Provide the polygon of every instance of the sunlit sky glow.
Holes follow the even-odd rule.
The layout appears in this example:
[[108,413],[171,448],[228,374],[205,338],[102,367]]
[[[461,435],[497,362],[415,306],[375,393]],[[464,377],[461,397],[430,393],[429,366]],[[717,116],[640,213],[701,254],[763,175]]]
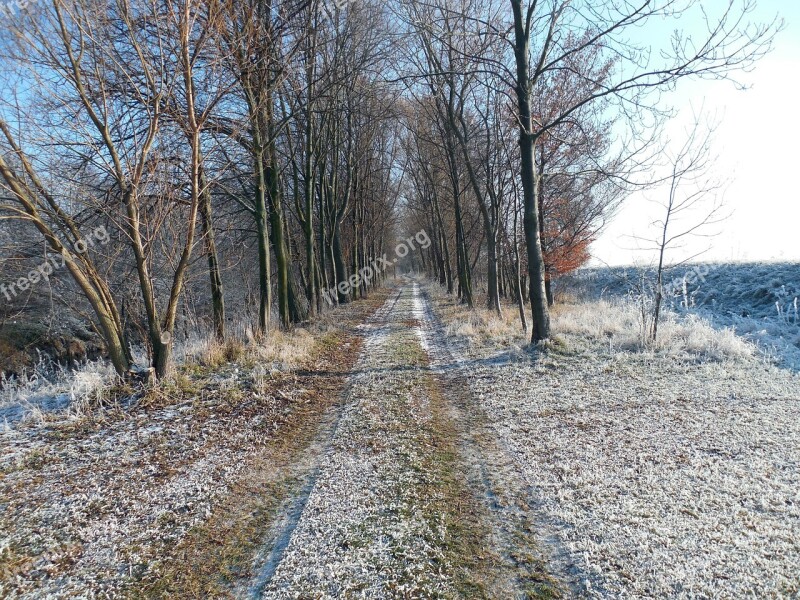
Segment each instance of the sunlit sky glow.
[[[716,228],[721,233],[712,239],[696,238],[671,253],[668,258],[676,262],[712,246],[699,260],[728,261],[800,261],[800,189],[797,141],[800,137],[800,111],[796,108],[800,95],[800,3],[760,0],[756,17],[767,21],[778,12],[787,24],[777,38],[773,52],[761,60],[752,72],[737,78],[751,87],[741,92],[728,82],[684,82],[668,100],[679,110],[679,118],[670,125],[667,132],[670,139],[680,139],[693,110],[701,107],[719,120],[713,145],[716,175],[729,181],[724,196],[726,210],[733,214]],[[619,213],[593,245],[594,263],[615,265],[649,263],[654,256],[635,237],[648,237],[657,209],[653,202],[665,190],[653,190],[646,193],[636,193],[627,198]],[[721,4],[716,0],[708,3],[709,7]]]

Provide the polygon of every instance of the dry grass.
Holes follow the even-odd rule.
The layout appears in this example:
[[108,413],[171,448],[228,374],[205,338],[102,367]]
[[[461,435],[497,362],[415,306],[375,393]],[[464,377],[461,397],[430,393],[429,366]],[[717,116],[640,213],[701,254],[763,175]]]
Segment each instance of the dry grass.
[[477,307],[470,309],[467,305],[459,303],[455,297],[447,294],[445,290],[436,283],[431,282],[425,287],[425,291],[435,304],[439,312],[443,315],[447,334],[469,344],[513,345],[525,342],[526,336],[522,330],[516,305],[510,304],[504,304],[500,315],[483,307],[485,303],[483,298],[477,297],[475,302]]
[[212,370],[231,364],[258,365],[266,365],[269,370],[291,371],[305,366],[314,347],[317,335],[332,329],[326,325],[313,324],[309,329],[299,327],[288,331],[273,329],[260,336],[254,336],[248,328],[238,328],[225,341],[220,341],[212,335],[200,336],[176,350],[177,363],[188,367],[197,366]]
[[608,346],[609,351],[638,352],[651,352],[668,356],[693,356],[713,360],[732,360],[745,359],[753,356],[755,348],[729,329],[714,329],[709,323],[694,315],[682,318],[669,311],[664,312],[659,323],[659,334],[656,342],[652,342],[643,326],[641,312],[633,302],[621,300],[617,301],[598,300],[591,302],[575,302],[556,305],[552,313],[553,327],[558,333],[591,342],[602,342]]
[[298,328],[287,332],[283,331],[275,331],[270,333],[266,340],[254,347],[253,352],[255,359],[260,362],[268,364],[277,369],[282,371],[299,369],[306,365],[313,349],[315,344],[315,335],[303,328]]
[[199,353],[193,357],[189,358],[189,362],[195,361],[201,365],[213,369],[227,363],[237,362],[245,353],[245,343],[237,339],[229,339],[222,341],[210,336],[199,344]]
[[506,340],[515,342],[522,332],[518,315],[509,309],[505,310],[499,315],[495,312],[484,309],[462,309],[462,314],[458,321],[447,326],[447,334],[469,337],[477,337],[479,341],[501,342]]
[[[658,341],[654,343],[644,333],[639,307],[633,302],[625,300],[612,301],[604,300],[591,301],[581,300],[563,293],[551,311],[552,326],[560,349],[602,349],[611,353],[649,353],[667,356],[719,361],[726,360],[746,360],[755,355],[755,347],[729,329],[716,329],[703,319],[693,315],[683,317],[665,310],[659,325]],[[436,304],[446,323],[446,333],[470,347],[517,347],[528,343],[528,337],[521,328],[517,305],[505,303],[501,315],[483,308],[483,298],[476,299],[477,308],[470,309],[445,292],[438,284],[430,283],[425,288]]]

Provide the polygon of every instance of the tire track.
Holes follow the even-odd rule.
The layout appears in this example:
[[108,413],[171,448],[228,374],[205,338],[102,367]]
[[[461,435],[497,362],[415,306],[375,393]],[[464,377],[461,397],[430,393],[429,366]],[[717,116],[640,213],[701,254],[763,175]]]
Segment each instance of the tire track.
[[507,469],[497,448],[478,443],[476,437],[486,432],[462,385],[455,385],[462,365],[454,360],[416,283],[407,279],[364,326],[364,345],[342,407],[324,445],[314,445],[321,453],[298,495],[287,505],[272,546],[249,597],[276,598],[460,598],[517,598],[552,597],[556,591],[533,544],[526,509],[521,509],[520,498],[495,471]]
[[[332,447],[343,413],[343,405],[339,403],[323,421],[317,434],[312,442],[304,452],[302,462],[305,466],[300,476],[299,491],[285,501],[282,508],[278,513],[280,517],[274,522],[265,537],[265,552],[255,558],[255,562],[258,566],[256,575],[242,595],[253,599],[262,597],[267,586],[273,578],[278,567],[283,559],[293,534],[299,523],[320,474],[323,457],[330,455]],[[379,329],[396,305],[403,291],[402,288],[391,293],[384,304],[358,328],[366,333]],[[355,378],[348,383],[344,393],[345,397],[349,396],[355,383]],[[362,366],[359,362],[354,371],[356,375]]]

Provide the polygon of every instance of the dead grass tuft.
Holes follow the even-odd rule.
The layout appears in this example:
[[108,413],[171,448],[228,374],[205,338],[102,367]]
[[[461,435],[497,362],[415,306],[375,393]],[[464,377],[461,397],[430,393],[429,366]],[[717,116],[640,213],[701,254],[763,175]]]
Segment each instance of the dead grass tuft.
[[650,340],[643,328],[640,310],[633,302],[623,301],[596,300],[598,301],[556,305],[552,313],[554,329],[560,333],[581,338],[590,342],[601,342],[607,345],[609,351],[636,352],[652,352],[668,356],[691,356],[718,361],[747,359],[754,355],[754,347],[729,329],[715,329],[706,321],[692,314],[683,318],[666,310],[659,324],[659,334],[657,342]]
[[194,357],[190,358],[189,362],[195,362],[201,366],[213,369],[225,364],[240,361],[245,354],[246,350],[244,342],[238,339],[228,339],[221,341],[213,337],[211,337],[200,342],[200,349]]
[[307,329],[299,328],[289,331],[273,331],[253,349],[253,359],[261,363],[265,363],[276,369],[283,371],[289,371],[304,367],[308,361],[315,344],[315,337]]
[[490,343],[495,345],[512,344],[524,341],[525,336],[520,324],[519,317],[516,307],[506,305],[499,316],[496,312],[483,308],[470,309],[466,305],[458,304],[450,299],[448,308],[445,304],[447,315],[446,333],[452,335],[478,343]]

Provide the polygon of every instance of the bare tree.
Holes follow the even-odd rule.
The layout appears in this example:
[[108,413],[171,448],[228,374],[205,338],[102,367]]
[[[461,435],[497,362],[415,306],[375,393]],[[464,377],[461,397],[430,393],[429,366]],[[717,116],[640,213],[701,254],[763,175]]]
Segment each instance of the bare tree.
[[661,216],[651,224],[658,234],[650,241],[657,254],[650,339],[657,341],[658,328],[664,294],[664,274],[668,269],[698,257],[708,249],[695,253],[676,264],[668,265],[667,253],[679,247],[686,238],[702,236],[707,237],[719,233],[709,229],[729,216],[723,212],[721,191],[723,184],[710,173],[714,160],[711,153],[712,127],[695,118],[682,144],[674,151],[667,150],[668,174],[665,178],[668,185],[665,198],[659,205]]
[[[65,148],[74,148],[91,167],[100,170],[109,183],[88,205],[59,198],[58,187],[69,189],[67,173],[50,172],[49,177],[65,179],[61,186],[48,184],[5,122],[2,123],[7,145],[22,166],[21,172],[6,163],[0,172],[15,201],[46,238],[54,251],[64,255],[67,266],[93,306],[115,367],[122,375],[129,369],[130,361],[121,315],[109,285],[95,264],[83,264],[69,252],[69,247],[83,237],[77,224],[81,222],[80,213],[89,208],[102,209],[112,223],[118,223],[132,250],[148,322],[148,336],[157,373],[165,374],[169,360],[172,332],[184,274],[192,244],[193,224],[167,301],[165,319],[161,319],[151,267],[150,250],[142,214],[148,179],[152,172],[164,101],[169,94],[169,81],[154,70],[153,55],[145,49],[147,38],[160,32],[141,28],[139,19],[143,16],[126,4],[117,4],[109,8],[119,20],[115,29],[104,18],[105,9],[84,1],[66,3],[59,0],[23,30],[18,30],[13,58],[24,76],[42,83],[45,101],[72,115],[75,125],[60,136]],[[16,104],[15,118],[33,127],[34,115],[24,115]],[[196,217],[196,206],[189,208],[189,222]],[[118,89],[125,88],[124,100],[117,95]],[[122,207],[121,215],[116,212],[116,201]],[[114,198],[110,206],[102,197]]]

